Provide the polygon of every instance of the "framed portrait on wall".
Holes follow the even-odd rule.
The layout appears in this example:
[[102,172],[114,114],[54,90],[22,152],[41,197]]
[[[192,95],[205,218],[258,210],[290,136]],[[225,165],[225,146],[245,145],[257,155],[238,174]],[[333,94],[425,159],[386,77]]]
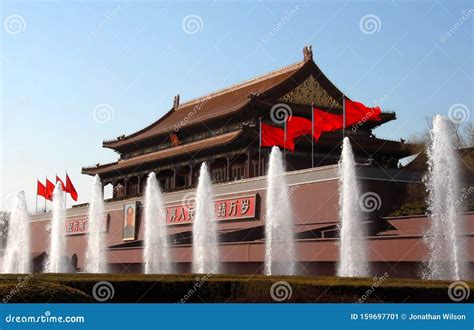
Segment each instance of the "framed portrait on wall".
[[137,204],[138,203],[134,202],[132,203],[128,203],[124,205],[123,214],[123,241],[128,241],[137,239],[136,238],[136,218]]

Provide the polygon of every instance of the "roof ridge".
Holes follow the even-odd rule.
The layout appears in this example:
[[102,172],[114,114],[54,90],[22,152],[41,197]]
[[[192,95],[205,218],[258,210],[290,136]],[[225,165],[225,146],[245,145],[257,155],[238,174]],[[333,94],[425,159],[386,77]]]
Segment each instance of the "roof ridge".
[[280,68],[276,70],[271,71],[250,79],[232,85],[210,93],[187,101],[179,105],[176,110],[180,110],[180,109],[194,104],[199,103],[204,100],[213,98],[217,96],[231,92],[235,90],[255,84],[259,82],[287,72],[297,68],[304,65],[307,62],[303,60]]
[[108,162],[103,164],[99,163],[97,163],[96,165],[86,166],[82,168],[84,169],[95,169],[100,168],[104,166],[106,166],[113,165],[118,163],[118,161],[111,161],[113,162]]

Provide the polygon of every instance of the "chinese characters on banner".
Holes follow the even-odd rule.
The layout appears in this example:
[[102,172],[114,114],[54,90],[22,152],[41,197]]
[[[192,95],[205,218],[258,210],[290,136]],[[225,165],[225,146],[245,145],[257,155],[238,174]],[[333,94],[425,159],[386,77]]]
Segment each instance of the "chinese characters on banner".
[[[69,219],[65,221],[65,235],[71,235],[84,234],[88,232],[88,221],[87,216],[83,218]],[[105,216],[103,223],[103,227],[102,231],[107,231],[107,219]]]
[[[215,209],[215,213],[217,220],[247,219],[256,217],[256,195],[250,195],[252,196],[238,197],[218,200],[214,202]],[[191,223],[195,215],[195,204],[187,204],[185,205],[179,205],[171,206],[166,208],[166,220],[167,224],[174,224]]]
[[88,219],[86,218],[77,218],[79,219],[67,220],[65,222],[65,234],[67,235],[80,234],[87,233],[88,231]]

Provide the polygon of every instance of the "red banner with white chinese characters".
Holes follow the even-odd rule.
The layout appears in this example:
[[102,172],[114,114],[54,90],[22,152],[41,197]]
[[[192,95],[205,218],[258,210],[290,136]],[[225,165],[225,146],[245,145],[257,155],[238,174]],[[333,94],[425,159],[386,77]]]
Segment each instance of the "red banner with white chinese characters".
[[[251,219],[256,218],[257,202],[257,197],[255,194],[250,196],[236,197],[216,200],[214,203],[215,209],[215,213],[217,220]],[[195,205],[191,203],[189,204],[185,204],[170,206],[166,208],[166,220],[167,224],[181,224],[190,223],[193,221],[195,213]]]
[[[65,228],[65,235],[69,235],[86,234],[88,231],[88,218],[86,217],[79,217],[81,218],[67,219],[66,218],[64,230]],[[107,217],[104,217],[102,231],[107,231]]]
[[68,220],[65,221],[65,234],[67,235],[84,234],[88,232],[88,221],[87,217],[83,218],[79,218]]

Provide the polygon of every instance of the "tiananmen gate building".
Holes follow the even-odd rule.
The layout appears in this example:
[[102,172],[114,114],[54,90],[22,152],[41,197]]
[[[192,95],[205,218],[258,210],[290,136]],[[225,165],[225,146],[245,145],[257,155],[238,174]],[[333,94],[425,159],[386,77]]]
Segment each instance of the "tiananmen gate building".
[[[112,273],[143,272],[143,198],[147,176],[151,172],[155,172],[163,191],[171,245],[171,257],[180,273],[191,272],[192,252],[192,202],[197,184],[200,165],[203,161],[208,164],[214,185],[216,214],[219,225],[220,256],[224,273],[249,274],[262,272],[265,255],[265,219],[266,173],[270,147],[260,147],[260,122],[277,124],[271,110],[277,104],[283,104],[295,116],[311,119],[312,105],[332,114],[342,114],[344,94],[327,78],[314,61],[311,47],[305,47],[302,61],[187,102],[181,103],[179,95],[175,97],[172,107],[165,115],[141,130],[103,142],[103,147],[114,150],[119,155],[117,161],[83,168],[82,173],[90,176],[99,175],[104,186],[112,185],[113,197],[106,202],[107,257]],[[422,237],[428,223],[426,216],[386,217],[394,208],[402,203],[406,192],[422,184],[422,173],[400,165],[400,160],[414,153],[410,145],[402,141],[387,140],[374,136],[373,129],[397,118],[394,112],[381,112],[379,121],[366,121],[339,131],[324,133],[313,145],[311,136],[302,136],[296,140],[294,151],[284,152],[291,199],[294,211],[295,247],[301,275],[334,275],[338,258],[338,165],[343,134],[349,137],[355,154],[362,191],[377,196],[376,205],[363,214],[370,227],[368,239],[369,257],[374,274],[388,272],[394,277],[413,277],[417,275],[418,265],[427,258],[427,249],[422,243]],[[79,271],[83,268],[87,230],[87,205],[77,205],[67,210],[65,232],[67,236],[67,250],[64,255],[71,266],[71,271]],[[32,215],[33,234],[32,257],[37,271],[43,267],[48,254],[50,213]],[[133,233],[124,237],[125,209],[132,205],[136,219]],[[468,246],[474,251],[474,214],[465,214],[468,224]]]

